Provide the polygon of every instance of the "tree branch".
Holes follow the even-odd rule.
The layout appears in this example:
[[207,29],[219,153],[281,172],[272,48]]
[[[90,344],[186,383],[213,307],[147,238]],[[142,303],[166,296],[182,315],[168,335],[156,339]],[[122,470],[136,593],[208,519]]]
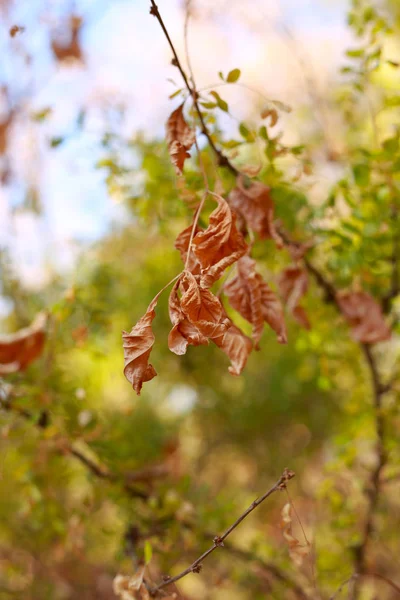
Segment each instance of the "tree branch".
[[198,104],[198,94],[193,83],[193,88],[190,84],[187,76],[183,68],[172,41],[161,16],[158,8],[154,0],[150,0],[151,5],[150,14],[156,17],[163,31],[173,54],[173,59],[172,64],[178,68],[184,81],[186,87],[190,95],[193,99],[194,106],[200,121],[202,132],[206,137],[210,146],[217,157],[219,166],[226,168],[235,176],[239,175],[239,171],[232,165],[228,159],[215,144],[207,127],[202,113]]
[[162,582],[149,590],[153,596],[161,589],[171,584],[176,582],[191,573],[196,573],[200,572],[204,560],[219,547],[224,547],[224,542],[229,535],[237,528],[240,523],[264,501],[275,492],[285,489],[287,482],[295,476],[293,471],[285,469],[278,481],[262,496],[254,501],[235,521],[221,536],[216,536],[213,541],[213,545],[192,563],[192,564],[177,575],[173,577],[168,577]]

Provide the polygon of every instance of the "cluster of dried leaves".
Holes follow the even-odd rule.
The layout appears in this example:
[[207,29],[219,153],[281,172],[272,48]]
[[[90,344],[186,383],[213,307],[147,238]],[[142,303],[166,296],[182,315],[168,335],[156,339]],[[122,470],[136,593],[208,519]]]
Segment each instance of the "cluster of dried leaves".
[[[219,194],[207,190],[202,202],[195,212],[192,224],[178,235],[175,246],[180,252],[184,268],[176,278],[169,299],[169,314],[172,326],[168,339],[169,349],[177,355],[184,355],[189,347],[214,343],[230,358],[229,372],[235,376],[241,373],[252,350],[258,349],[265,322],[275,332],[279,343],[287,343],[287,335],[281,300],[299,324],[308,330],[311,325],[301,301],[308,289],[308,273],[302,261],[311,244],[287,244],[277,229],[274,219],[274,204],[269,188],[259,181],[247,181],[241,174],[226,199]],[[125,365],[124,374],[139,395],[143,384],[156,376],[156,370],[148,361],[155,340],[152,325],[160,292],[150,304],[145,314],[129,333],[123,331],[123,341]],[[363,292],[343,292],[338,295],[337,302],[344,316],[350,323],[354,338],[361,342],[372,343],[386,339],[390,334],[379,306],[372,297]],[[256,270],[256,263],[250,256],[250,250],[242,231],[251,231],[261,239],[272,239],[278,249],[286,247],[292,257],[292,264],[282,271],[278,281],[279,297]],[[171,160],[178,174],[182,173],[186,158],[190,157],[189,151],[195,142],[195,132],[185,121],[182,103],[170,116],[166,125],[167,139]],[[221,300],[222,292],[230,306],[252,325],[251,339],[232,322]],[[210,216],[206,230],[198,227],[198,217],[207,196],[218,204]],[[237,267],[235,276],[225,282],[217,296],[211,288],[233,264]],[[243,226],[237,227],[237,218]]]

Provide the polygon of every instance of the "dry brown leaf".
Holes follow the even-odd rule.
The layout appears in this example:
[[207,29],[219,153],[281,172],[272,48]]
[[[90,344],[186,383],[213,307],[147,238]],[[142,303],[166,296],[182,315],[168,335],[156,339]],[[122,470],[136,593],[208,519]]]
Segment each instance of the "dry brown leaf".
[[136,324],[132,329],[130,333],[123,331],[124,367],[124,374],[136,392],[139,396],[144,383],[154,378],[157,374],[153,366],[148,362],[155,338],[152,328],[152,322],[156,316],[155,309],[158,299],[159,293],[150,304],[145,314]]
[[291,514],[291,507],[290,503],[286,503],[281,512],[282,520],[281,525],[283,529],[283,535],[288,544],[290,557],[297,566],[301,566],[304,558],[310,554],[311,548],[310,544],[306,541],[305,544],[301,544],[299,540],[293,535],[292,526],[293,524]]
[[231,365],[228,369],[232,375],[240,375],[245,366],[253,347],[251,340],[235,325],[233,323],[222,336],[213,339],[213,341],[230,359]]
[[238,275],[233,279],[225,284],[224,291],[228,298],[232,307],[236,310],[248,321],[252,324],[253,328],[252,336],[256,347],[257,347],[262,335],[264,322],[268,323],[272,329],[276,332],[279,343],[287,343],[287,337],[282,306],[279,300],[275,294],[269,287],[260,274],[255,271],[256,262],[248,256],[244,256],[237,263]]
[[31,363],[41,355],[44,347],[46,335],[45,330],[47,321],[47,317],[45,313],[39,313],[30,326],[22,329],[12,334],[6,334],[0,335],[0,376],[25,370]]
[[14,118],[14,113],[10,112],[0,123],[0,156],[6,152],[8,143],[9,133],[9,129],[11,125]]
[[257,233],[261,239],[273,238],[278,248],[282,248],[284,243],[275,226],[274,221],[274,204],[268,187],[259,182],[253,182],[247,187],[244,186],[244,181],[242,177],[238,177],[237,181],[237,185],[230,193],[229,198],[229,202],[233,209],[241,215],[247,223],[248,227]]
[[79,40],[79,35],[83,22],[80,17],[74,15],[70,18],[69,27],[70,38],[69,43],[65,44],[60,43],[57,39],[53,39],[51,43],[52,50],[56,58],[59,62],[72,61],[76,61],[83,62],[83,55]]
[[358,292],[338,292],[337,299],[341,312],[351,326],[352,336],[355,340],[364,343],[372,344],[389,339],[391,335],[390,329],[385,322],[381,307],[371,295],[363,291]]
[[185,159],[190,157],[190,153],[188,151],[195,142],[195,131],[190,128],[186,122],[183,115],[183,110],[184,104],[182,103],[170,116],[166,124],[166,138],[172,162],[174,164],[177,174],[181,174],[184,166]]
[[[177,237],[175,241],[175,248],[179,250],[182,260],[182,261],[185,266],[186,262],[193,225],[191,225],[183,230]],[[187,269],[194,275],[200,274],[201,267],[196,257],[192,251],[188,262]],[[196,226],[194,234],[201,230]]]
[[25,27],[24,26],[14,25],[10,28],[9,33],[11,37],[14,37],[18,34],[20,34],[24,32],[25,31]]
[[262,119],[264,119],[269,118],[271,127],[272,127],[277,124],[278,118],[278,113],[276,109],[272,108],[265,108],[261,113],[260,115]]
[[[178,283],[174,287],[169,298],[169,311],[173,328],[170,333],[168,341],[170,350],[179,355],[185,354],[188,345],[196,345],[207,344],[209,339],[213,339],[223,336],[230,325],[230,321],[226,317],[220,300],[207,289],[201,288],[196,278],[190,272],[185,271]],[[181,297],[177,294],[181,291]]]
[[177,355],[182,355],[186,353],[188,344],[195,346],[208,344],[208,338],[201,334],[195,325],[189,321],[181,307],[180,300],[178,293],[180,283],[179,281],[174,285],[169,298],[169,314],[173,327],[168,336],[168,345],[170,350]]
[[212,212],[209,218],[209,224],[206,230],[198,232],[194,237],[192,245],[193,251],[201,266],[201,287],[208,288],[220,278],[225,269],[231,265],[244,255],[247,249],[247,245],[242,234],[237,230],[236,223],[236,215],[231,210],[227,202],[222,196],[214,195],[218,205],[216,209]]
[[195,325],[201,334],[210,339],[218,337],[224,333],[229,325],[229,323],[225,317],[224,311],[220,301],[210,290],[202,288],[194,276],[190,273],[186,271],[183,275],[180,281],[182,295],[180,302],[183,313],[190,322]]
[[278,283],[280,292],[284,302],[289,310],[297,321],[301,325],[306,329],[312,328],[304,308],[299,305],[301,298],[306,294],[308,287],[308,277],[307,273],[303,268],[296,266],[290,266],[281,273]]

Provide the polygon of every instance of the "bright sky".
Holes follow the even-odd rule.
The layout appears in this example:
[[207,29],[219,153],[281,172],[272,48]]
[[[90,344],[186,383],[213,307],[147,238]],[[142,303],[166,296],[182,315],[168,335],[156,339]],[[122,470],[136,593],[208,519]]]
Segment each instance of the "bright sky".
[[[62,17],[71,7],[70,0],[31,0],[14,4],[12,19],[27,30],[12,41],[5,30],[0,38],[0,52],[7,57],[0,69],[0,78],[7,82],[15,97],[27,90],[27,77],[16,78],[19,66],[14,44],[24,45],[33,56],[34,94],[28,111],[52,107],[52,114],[44,124],[31,123],[24,117],[17,119],[12,132],[10,154],[15,175],[14,182],[0,189],[0,243],[12,248],[15,263],[26,282],[34,287],[42,281],[47,269],[43,267],[69,265],[75,254],[77,240],[92,240],[102,234],[112,220],[123,217],[123,209],[108,197],[104,184],[104,173],[94,168],[95,161],[103,155],[97,140],[104,129],[105,114],[115,119],[111,106],[120,103],[128,107],[122,125],[127,137],[140,129],[148,136],[163,136],[165,121],[173,105],[167,96],[175,89],[167,80],[170,76],[179,83],[179,73],[170,64],[171,54],[156,19],[149,14],[149,2],[145,0],[76,0],[74,6],[84,20],[81,40],[86,66],[55,66],[48,41],[48,28],[57,29],[63,22]],[[190,51],[198,87],[218,82],[217,72],[239,67],[242,71],[242,81],[257,88],[268,97],[287,101],[296,107],[308,101],[299,59],[305,60],[314,72],[321,90],[328,86],[343,56],[343,47],[349,42],[349,34],[345,26],[347,0],[197,0],[195,17],[190,27]],[[158,0],[159,9],[180,55],[184,56],[182,0]],[[24,199],[28,186],[39,186],[45,210],[44,221],[16,208]],[[234,114],[240,118],[245,116],[255,98],[242,88],[223,92]],[[74,135],[77,116],[82,107],[89,110],[84,133]],[[49,138],[66,135],[66,141],[56,149],[49,148]],[[44,3],[47,23],[43,23]]]

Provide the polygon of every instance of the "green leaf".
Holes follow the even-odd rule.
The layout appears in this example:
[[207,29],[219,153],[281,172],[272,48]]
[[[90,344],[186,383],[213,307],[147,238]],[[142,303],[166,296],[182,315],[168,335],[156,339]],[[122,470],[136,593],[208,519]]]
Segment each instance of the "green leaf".
[[229,110],[228,105],[220,96],[217,92],[213,91],[211,91],[210,94],[211,95],[216,99],[217,104],[220,109],[226,112]]
[[217,103],[211,102],[200,102],[201,106],[202,106],[207,109],[212,109],[218,106]]
[[182,91],[182,88],[181,88],[177,90],[170,95],[169,94],[169,99],[172,99],[179,95]]
[[350,58],[359,58],[363,56],[364,56],[365,51],[364,48],[359,48],[361,49],[355,49],[347,50],[346,52],[346,56]]
[[239,127],[239,131],[243,138],[244,137],[247,141],[250,136],[250,132],[246,125],[244,123],[240,123]]
[[64,142],[64,138],[62,137],[52,137],[50,141],[50,146],[53,148],[57,147],[63,143]]
[[150,562],[151,561],[153,552],[152,551],[152,547],[149,541],[147,540],[146,539],[144,546],[144,555],[145,563],[147,566]]
[[238,68],[232,70],[228,73],[226,81],[229,83],[235,83],[240,77],[241,73],[240,69],[236,69]]
[[368,165],[364,164],[358,164],[353,167],[353,173],[355,181],[358,186],[363,187],[367,186],[369,184],[370,176],[370,169]]
[[31,116],[32,120],[38,122],[42,122],[46,120],[51,114],[52,112],[52,108],[50,107],[45,107],[45,108],[39,111],[34,112]]
[[218,74],[220,78],[222,81],[225,81],[225,79],[222,72],[220,70]]

